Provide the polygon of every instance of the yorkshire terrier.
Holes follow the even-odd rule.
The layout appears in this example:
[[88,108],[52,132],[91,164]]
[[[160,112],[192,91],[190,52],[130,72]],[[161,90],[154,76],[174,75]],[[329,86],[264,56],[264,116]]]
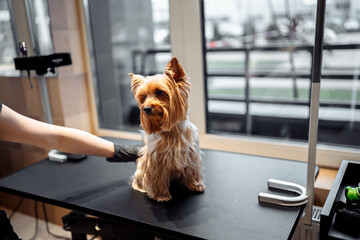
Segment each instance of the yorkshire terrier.
[[169,190],[171,180],[179,178],[190,191],[203,192],[205,188],[201,171],[201,157],[199,145],[199,140],[196,126],[189,121],[188,114],[188,97],[190,90],[191,84],[187,81],[188,77],[175,56],[167,65],[164,73],[146,77],[130,73],[131,79],[131,88],[140,110],[140,119],[141,125],[145,133],[144,140],[144,145],[138,153],[137,168],[132,181],[132,187],[141,192],[146,192],[150,198],[160,202],[169,201],[172,197]]

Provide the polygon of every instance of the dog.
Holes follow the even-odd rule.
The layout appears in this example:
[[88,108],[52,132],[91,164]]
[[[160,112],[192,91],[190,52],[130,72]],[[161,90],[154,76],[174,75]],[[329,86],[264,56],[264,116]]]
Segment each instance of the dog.
[[131,81],[131,89],[140,110],[140,122],[145,134],[144,139],[144,145],[140,150],[138,154],[136,171],[132,180],[132,188],[141,192],[147,193],[148,197],[159,202],[164,202],[169,201],[172,197],[169,190],[171,180],[175,179],[179,179],[189,190],[197,192],[204,192],[205,188],[201,171],[201,152],[199,146],[199,139],[196,126],[188,120],[188,98],[190,91],[191,84],[187,81],[188,77],[175,56],[167,65],[164,73],[145,77],[141,75],[130,73]]

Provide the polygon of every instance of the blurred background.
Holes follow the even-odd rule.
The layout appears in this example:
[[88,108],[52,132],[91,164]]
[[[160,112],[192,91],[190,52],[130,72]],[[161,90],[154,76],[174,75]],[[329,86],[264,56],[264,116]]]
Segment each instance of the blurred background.
[[[206,128],[208,133],[255,136],[300,141],[307,141],[308,134],[309,100],[316,8],[316,0],[222,0],[203,0],[202,5],[203,43],[205,89],[192,89],[192,95],[199,91],[205,91]],[[133,131],[139,131],[139,115],[137,106],[130,91],[129,72],[147,75],[162,73],[171,56],[169,0],[105,0],[84,0],[83,4],[91,59],[96,109],[100,128]],[[360,62],[360,0],[328,0],[326,10],[325,38],[320,103],[319,142],[354,147],[359,146],[360,116],[359,72]],[[1,0],[0,5],[0,73],[4,75],[14,75],[12,59],[16,54],[15,42],[12,34],[11,15],[9,11],[7,1]],[[39,39],[46,41],[38,46],[46,46],[49,38],[49,21],[45,0],[34,0],[34,26],[38,26]],[[51,52],[51,46],[42,48],[44,53]],[[42,4],[44,8],[35,7]],[[46,9],[41,11],[35,9]]]

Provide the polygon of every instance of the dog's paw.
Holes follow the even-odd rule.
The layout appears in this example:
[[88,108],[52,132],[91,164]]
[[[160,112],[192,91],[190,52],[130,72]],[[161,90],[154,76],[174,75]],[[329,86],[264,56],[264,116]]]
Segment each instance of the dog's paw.
[[139,191],[140,192],[144,192],[142,193],[147,192],[141,187],[139,186],[142,185],[137,182],[139,181],[133,180],[132,184],[131,184],[133,189]]
[[166,202],[172,199],[172,197],[170,193],[165,193],[167,194],[162,194],[158,196],[152,198],[155,200],[159,202]]
[[196,183],[198,184],[194,184],[190,186],[189,185],[189,189],[192,191],[200,192],[204,192],[206,188],[206,186],[202,183]]

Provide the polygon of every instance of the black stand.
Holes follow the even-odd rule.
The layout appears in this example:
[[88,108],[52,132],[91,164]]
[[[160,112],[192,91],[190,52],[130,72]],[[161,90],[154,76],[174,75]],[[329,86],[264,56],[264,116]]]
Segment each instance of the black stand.
[[170,236],[160,235],[154,232],[136,227],[127,224],[114,221],[105,218],[87,217],[84,213],[73,211],[67,215],[62,218],[64,226],[64,230],[71,231],[72,240],[87,240],[86,234],[89,234],[97,236],[101,236],[103,240],[109,240],[132,239],[158,239],[156,240],[165,239],[177,239]]

